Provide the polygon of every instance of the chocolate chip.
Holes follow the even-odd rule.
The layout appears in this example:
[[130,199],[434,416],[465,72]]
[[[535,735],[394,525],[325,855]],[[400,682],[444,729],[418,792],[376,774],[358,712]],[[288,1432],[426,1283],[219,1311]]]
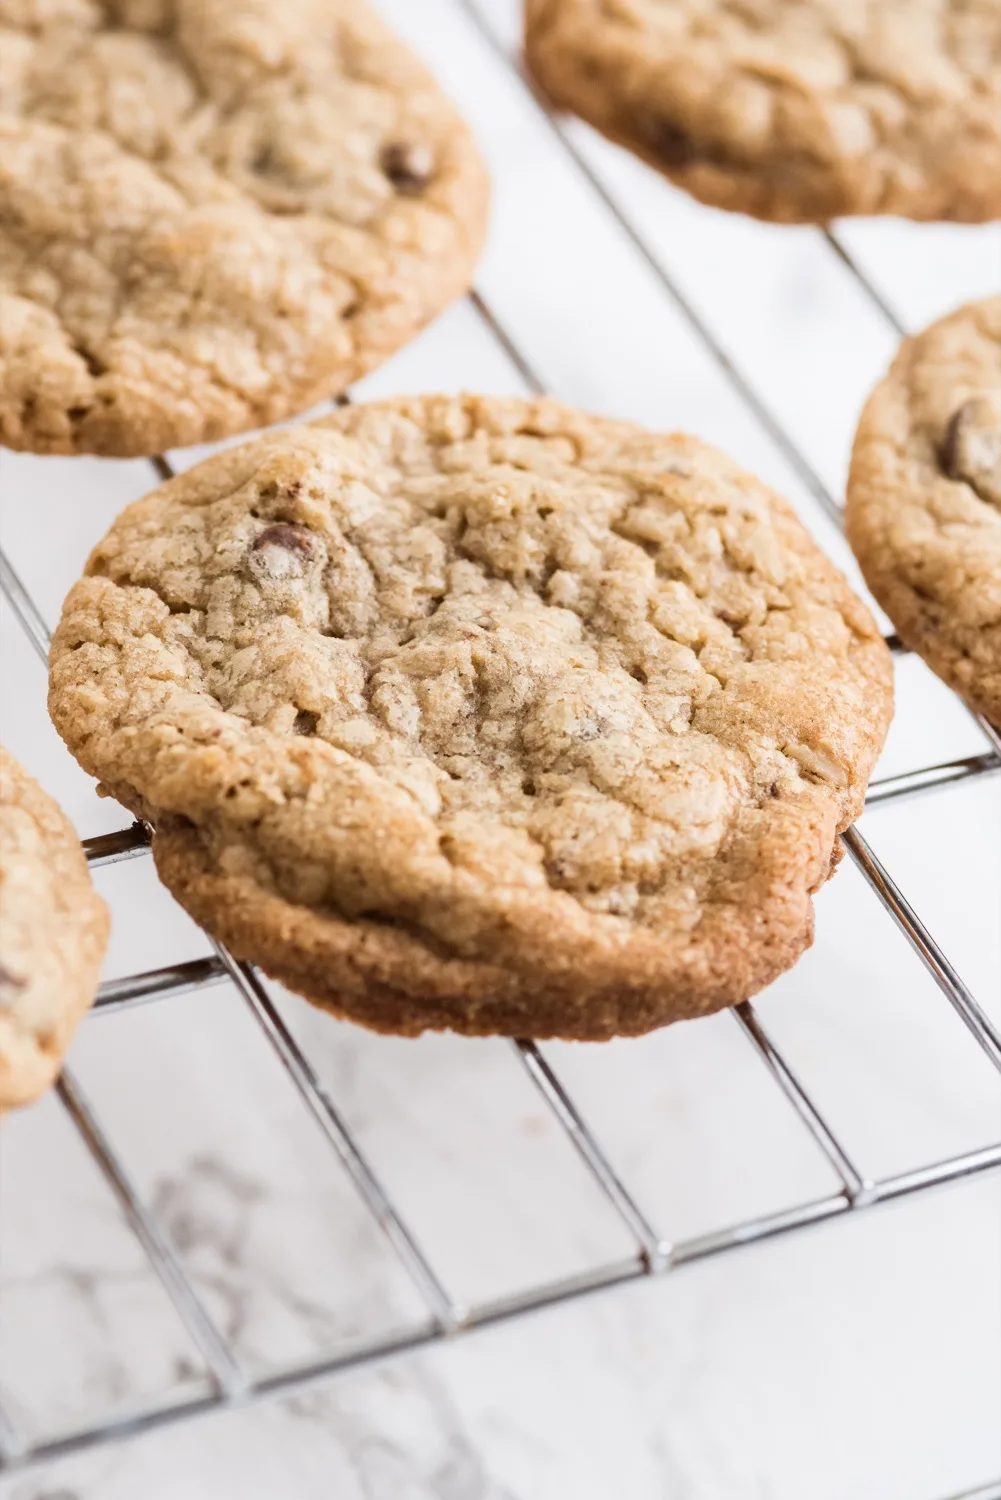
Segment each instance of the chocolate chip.
[[423,191],[431,180],[435,167],[434,155],[428,147],[411,143],[394,142],[386,145],[381,156],[381,167],[387,178],[399,193],[409,196],[416,195]]
[[959,441],[961,426],[972,403],[966,402],[953,413],[946,427],[940,451],[940,461],[943,472],[949,478],[957,479],[961,477],[958,469],[959,455]]
[[90,375],[95,378],[106,373],[107,367],[101,360],[82,345],[75,345],[75,351],[84,363]]
[[315,735],[319,720],[319,715],[311,711],[299,709],[293,723],[293,732],[298,735],[307,736]]
[[945,477],[968,484],[980,499],[1001,509],[1001,393],[975,395],[963,403],[952,415],[946,425],[939,451],[939,462]]
[[257,147],[251,162],[251,170],[259,175],[270,176],[280,169],[280,165],[276,157],[272,143],[265,141]]
[[654,137],[654,148],[661,161],[668,167],[680,168],[690,165],[697,159],[699,154],[694,141],[690,135],[671,122],[661,120],[657,122]]
[[27,987],[27,980],[13,974],[2,964],[0,964],[0,1004],[13,1005],[18,993]]
[[307,561],[313,556],[313,541],[311,532],[305,527],[290,523],[276,523],[266,528],[253,542],[251,552],[257,552],[266,547],[272,546],[281,548]]
[[305,577],[308,567],[317,555],[318,539],[308,527],[288,522],[276,522],[266,527],[249,546],[246,556],[246,568],[259,584],[268,587],[278,584],[290,584]]

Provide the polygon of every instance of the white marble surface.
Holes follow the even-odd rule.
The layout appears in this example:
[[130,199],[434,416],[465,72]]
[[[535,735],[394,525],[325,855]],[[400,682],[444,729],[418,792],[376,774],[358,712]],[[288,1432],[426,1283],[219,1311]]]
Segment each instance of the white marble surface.
[[[934,1500],[1001,1476],[1001,1201],[996,1177],[858,1216],[347,1375],[306,1396],[169,1430],[6,1480],[4,1500],[756,1500]],[[819,234],[729,218],[694,205],[579,125],[571,140],[651,253],[639,253],[459,0],[381,0],[474,121],[495,178],[493,226],[477,287],[547,386],[566,399],[664,426],[691,428],[724,446],[786,491],[823,545],[850,571],[853,564],[798,468],[741,400],[657,273],[660,269],[759,395],[822,486],[839,495],[858,406],[895,347],[895,333]],[[304,1358],[422,1317],[419,1301],[235,995],[225,986],[82,1026],[72,1063],[218,1323],[250,1369]],[[450,1291],[465,1302],[487,1299],[629,1255],[632,1246],[504,1044],[443,1038],[394,1042],[334,1022],[288,996],[284,1011]],[[31,1437],[199,1385],[196,1354],[58,1104],[52,1099],[6,1123],[0,1139],[0,1354],[4,1403]],[[817,946],[760,1000],[759,1012],[850,1150],[870,1175],[899,1172],[1000,1138],[998,1078],[854,870],[847,865],[819,899]],[[729,1016],[608,1047],[547,1047],[547,1053],[659,1230],[680,1239],[833,1191],[831,1174]],[[871,812],[863,830],[987,1008],[1001,1015],[1001,778]],[[0,456],[4,544],[50,622],[89,548],[119,508],[150,485],[148,466]],[[909,327],[1001,281],[1001,234],[989,229],[868,223],[845,226],[842,239]],[[122,810],[98,801],[45,720],[43,675],[8,612],[1,621],[5,739],[62,800],[84,834],[122,826]],[[518,391],[520,375],[467,301],[365,383],[361,395],[434,388]],[[99,873],[116,918],[109,977],[206,952],[206,942],[158,886],[148,860]],[[881,771],[891,773],[986,748],[975,724],[917,660],[898,668],[898,714]],[[516,35],[514,0],[475,0],[502,47]]]

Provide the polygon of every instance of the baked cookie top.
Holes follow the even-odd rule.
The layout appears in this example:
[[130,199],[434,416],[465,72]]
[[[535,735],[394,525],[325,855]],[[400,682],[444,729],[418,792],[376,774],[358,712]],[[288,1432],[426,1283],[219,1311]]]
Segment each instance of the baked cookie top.
[[94,890],[77,834],[60,808],[7,751],[0,746],[0,1111],[32,1101],[54,1080],[76,1024],[94,998],[109,925],[106,907]]
[[1001,296],[967,305],[904,342],[890,370],[868,400],[859,425],[851,463],[847,502],[847,534],[871,589],[905,641],[980,713],[1001,726]]
[[45,453],[150,454],[280,420],[337,393],[400,346],[467,285],[485,226],[486,174],[467,129],[427,72],[361,0],[0,0],[0,442]]
[[[241,948],[287,978],[279,951],[293,929],[320,954],[323,925],[354,924],[355,948],[292,975],[306,992],[364,993],[367,975],[409,996],[443,995],[468,1001],[467,1029],[491,1029],[492,1005],[520,993],[567,1035],[634,1029],[741,999],[790,963],[810,940],[810,894],[829,873],[837,832],[856,815],[891,712],[891,661],[870,615],[779,497],[701,441],[585,415],[549,400],[432,397],[359,406],[222,453],[177,477],[122,513],[67,599],[51,653],[50,713],[79,762],[173,842],[168,881],[215,931],[240,907]],[[193,866],[217,877],[213,896],[191,894]]]
[[1001,9],[996,0],[526,0],[527,55],[534,74],[552,98],[632,149],[702,201],[772,220],[819,222],[844,214],[896,214],[918,219],[987,220],[1001,215]]

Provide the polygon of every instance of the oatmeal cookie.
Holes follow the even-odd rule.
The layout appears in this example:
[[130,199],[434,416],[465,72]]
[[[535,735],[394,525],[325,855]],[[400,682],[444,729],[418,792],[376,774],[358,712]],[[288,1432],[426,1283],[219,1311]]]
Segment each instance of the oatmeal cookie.
[[0,0],[0,442],[43,453],[151,454],[273,423],[338,393],[393,352],[466,288],[485,227],[486,173],[465,125],[423,67],[359,0]]
[[848,536],[869,585],[904,641],[976,710],[1001,726],[1001,296],[967,305],[904,342],[890,370],[868,400],[858,428],[850,470],[846,511]]
[[53,1082],[78,1021],[93,1001],[110,924],[105,906],[94,890],[77,834],[60,808],[6,750],[0,747],[0,1111],[33,1101]]
[[612,139],[630,148],[697,198],[709,204],[770,220],[822,223],[842,214],[893,214],[921,220],[983,221],[1001,216],[1001,6],[994,0],[653,0],[526,0],[528,64],[555,103],[573,110]]
[[122,802],[155,825],[154,850],[161,877],[191,914],[233,949],[311,999],[377,1028],[598,1038],[641,1031],[745,999],[790,965],[812,939],[811,896],[837,861],[838,833],[858,814],[891,711],[891,659],[870,615],[779,497],[701,441],[586,415],[552,401],[463,397],[374,402],[225,451],[166,484],[122,513],[68,596],[51,653],[50,713],[74,755]]

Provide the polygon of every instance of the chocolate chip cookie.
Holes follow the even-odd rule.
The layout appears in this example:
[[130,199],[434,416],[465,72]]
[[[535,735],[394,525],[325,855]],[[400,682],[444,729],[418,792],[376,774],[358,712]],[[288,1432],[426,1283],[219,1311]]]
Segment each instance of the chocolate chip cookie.
[[376,1028],[599,1038],[645,1030],[742,1000],[787,968],[811,941],[811,896],[836,863],[839,832],[856,816],[891,713],[891,661],[872,618],[780,498],[700,441],[585,415],[551,401],[465,397],[404,400],[361,406],[225,451],[166,484],[121,514],[67,598],[51,654],[50,713],[74,755],[122,802],[155,825],[154,852],[162,878],[190,913],[234,950],[311,999]]
[[1001,6],[994,0],[674,0],[526,0],[528,64],[555,103],[573,110],[612,139],[630,148],[696,197],[709,204],[770,220],[819,223],[848,214],[892,214],[923,220],[983,221],[1001,216]]
[[150,454],[271,423],[331,397],[386,358],[466,288],[485,228],[486,173],[467,129],[424,68],[358,0],[0,0],[0,442],[44,453]]
[[7,751],[0,746],[0,1111],[33,1101],[53,1082],[78,1020],[93,1001],[110,923],[105,905],[95,893],[77,835],[60,808]]
[[905,642],[976,710],[1001,726],[1001,296],[965,306],[904,343],[890,370],[865,406],[855,441],[848,486],[846,531],[869,585]]

